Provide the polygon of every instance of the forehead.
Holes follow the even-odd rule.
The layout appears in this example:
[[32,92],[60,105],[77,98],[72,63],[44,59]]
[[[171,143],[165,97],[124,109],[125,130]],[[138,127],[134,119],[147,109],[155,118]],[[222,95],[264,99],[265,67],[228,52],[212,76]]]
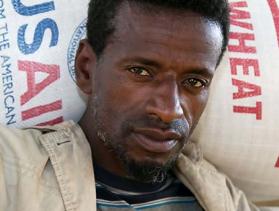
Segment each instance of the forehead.
[[[204,55],[215,54],[220,55],[223,40],[221,30],[218,24],[204,18],[200,15],[189,11],[183,11],[175,9],[163,8],[157,8],[154,6],[140,6],[135,3],[131,3],[124,1],[119,8],[114,21],[115,31],[109,40],[108,45],[113,44],[113,47],[119,50],[120,53],[125,47],[126,53],[130,50],[131,55],[136,52],[143,52],[147,55],[154,56],[160,56],[160,54],[164,54],[170,58],[177,60],[181,59],[185,61],[185,55],[196,53],[202,57]],[[188,57],[190,61],[192,58]]]

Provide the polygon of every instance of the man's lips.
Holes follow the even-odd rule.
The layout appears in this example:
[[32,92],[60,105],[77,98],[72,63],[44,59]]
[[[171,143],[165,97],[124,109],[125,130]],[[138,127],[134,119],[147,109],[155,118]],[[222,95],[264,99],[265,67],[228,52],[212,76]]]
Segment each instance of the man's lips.
[[174,131],[170,130],[164,130],[152,128],[138,128],[134,130],[135,140],[141,147],[150,152],[163,153],[165,153],[169,151],[175,147],[178,141],[182,139],[182,136],[178,133]]
[[160,141],[169,140],[180,140],[182,137],[182,135],[181,135],[175,131],[171,130],[163,130],[155,128],[136,128],[135,127],[134,132],[139,133],[148,137],[152,139]]

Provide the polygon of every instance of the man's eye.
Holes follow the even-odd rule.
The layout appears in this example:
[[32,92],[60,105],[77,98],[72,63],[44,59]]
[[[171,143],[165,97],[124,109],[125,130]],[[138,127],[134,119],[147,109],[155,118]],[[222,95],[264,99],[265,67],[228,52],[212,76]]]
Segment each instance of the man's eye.
[[204,80],[193,78],[189,78],[191,79],[187,79],[184,83],[185,86],[190,86],[196,88],[202,88],[204,87],[209,83],[205,80]]
[[150,76],[150,73],[145,69],[141,67],[132,67],[128,69],[129,71],[135,74],[142,76]]

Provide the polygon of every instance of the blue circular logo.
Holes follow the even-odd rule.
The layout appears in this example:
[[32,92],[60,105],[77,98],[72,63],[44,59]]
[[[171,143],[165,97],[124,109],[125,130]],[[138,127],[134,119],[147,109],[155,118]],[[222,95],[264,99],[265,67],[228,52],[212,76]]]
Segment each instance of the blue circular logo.
[[75,72],[75,58],[76,54],[79,44],[80,40],[86,37],[86,27],[87,19],[84,19],[81,23],[77,28],[74,33],[71,39],[68,49],[67,56],[68,70],[73,80],[76,81]]

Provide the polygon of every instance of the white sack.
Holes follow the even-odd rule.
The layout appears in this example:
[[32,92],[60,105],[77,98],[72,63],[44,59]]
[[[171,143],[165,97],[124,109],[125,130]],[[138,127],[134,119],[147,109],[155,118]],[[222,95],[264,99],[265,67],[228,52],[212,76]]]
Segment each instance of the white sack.
[[279,200],[279,85],[279,0],[249,0],[244,1],[230,0],[232,9],[231,18],[231,32],[229,45],[227,53],[215,76],[211,91],[211,95],[208,106],[194,135],[193,139],[201,141],[206,158],[231,177],[235,184],[245,191],[252,200],[257,201]]
[[85,36],[85,26],[87,14],[87,8],[88,0],[57,0],[53,1],[39,0],[28,1],[18,0],[0,0],[0,106],[0,122],[9,126],[15,126],[20,127],[40,124],[55,123],[70,119],[78,120],[83,112],[85,105],[76,87],[74,80],[74,61],[75,53],[79,40]]

